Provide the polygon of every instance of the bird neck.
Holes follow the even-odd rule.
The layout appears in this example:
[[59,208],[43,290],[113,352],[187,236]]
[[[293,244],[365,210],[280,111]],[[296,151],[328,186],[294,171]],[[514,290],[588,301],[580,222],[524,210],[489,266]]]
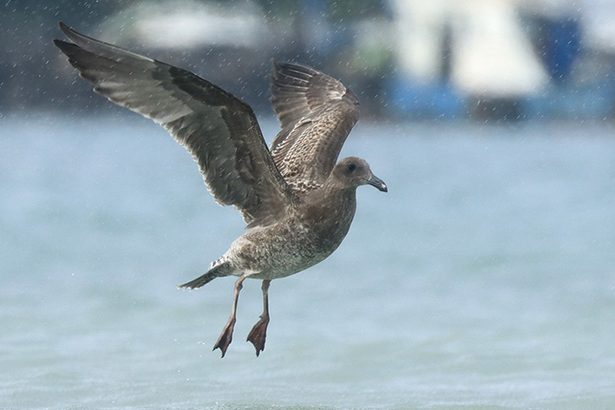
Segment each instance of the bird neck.
[[344,185],[342,182],[335,178],[329,177],[321,188],[314,192],[312,199],[317,203],[325,206],[329,208],[329,212],[334,213],[338,213],[344,209],[344,211],[354,213],[356,206],[356,187]]
[[332,173],[327,179],[323,185],[321,189],[322,195],[326,197],[343,197],[345,198],[352,197],[354,198],[356,194],[356,186],[349,186],[345,184],[338,178]]
[[325,183],[322,187],[312,193],[307,201],[304,216],[306,221],[318,231],[323,238],[330,238],[335,241],[335,248],[346,234],[354,217],[356,209],[356,187],[349,187],[334,183]]

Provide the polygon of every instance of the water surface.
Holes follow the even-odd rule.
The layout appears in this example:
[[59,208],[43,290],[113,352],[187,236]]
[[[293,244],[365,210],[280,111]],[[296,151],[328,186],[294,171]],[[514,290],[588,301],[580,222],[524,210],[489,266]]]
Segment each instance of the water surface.
[[[46,115],[3,119],[0,134],[0,390],[0,408],[200,409],[205,408],[567,408],[615,408],[615,130],[606,126],[527,124],[512,128],[451,124],[417,125],[358,124],[342,154],[363,156],[390,188],[386,195],[368,186],[358,191],[358,213],[347,239],[332,257],[307,271],[272,284],[270,298],[272,318],[265,352],[258,359],[245,337],[260,313],[260,283],[248,280],[240,301],[235,339],[224,359],[211,349],[230,311],[233,278],[218,279],[197,291],[179,291],[175,286],[204,272],[244,227],[237,211],[215,205],[190,157],[159,128],[136,116],[80,118]],[[276,124],[268,120],[263,127],[268,137],[274,135]]]

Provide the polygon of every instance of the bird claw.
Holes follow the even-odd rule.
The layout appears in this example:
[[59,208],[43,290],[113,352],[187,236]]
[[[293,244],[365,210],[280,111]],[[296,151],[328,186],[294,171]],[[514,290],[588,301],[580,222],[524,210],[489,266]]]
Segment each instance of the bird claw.
[[225,327],[218,339],[212,350],[220,349],[222,353],[221,357],[224,357],[227,350],[232,341],[232,336],[234,328],[234,321],[230,321]]
[[269,318],[261,318],[253,327],[248,336],[247,341],[251,342],[254,346],[256,350],[256,356],[258,357],[261,351],[264,351],[265,346],[266,334],[267,327],[269,322]]

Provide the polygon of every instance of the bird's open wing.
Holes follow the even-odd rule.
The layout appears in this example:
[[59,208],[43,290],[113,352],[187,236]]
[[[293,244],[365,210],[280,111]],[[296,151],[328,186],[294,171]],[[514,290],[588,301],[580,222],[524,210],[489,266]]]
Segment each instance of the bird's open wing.
[[271,150],[276,165],[288,184],[297,192],[304,193],[320,186],[328,176],[334,166],[345,139],[358,119],[359,111],[357,97],[339,81],[314,69],[300,65],[275,63],[272,90],[272,103],[283,129],[274,140]]
[[292,193],[277,169],[269,152],[254,114],[250,107],[229,93],[201,78],[187,71],[122,49],[83,35],[60,23],[61,29],[73,43],[59,40],[54,41],[81,75],[95,85],[94,90],[118,105],[126,107],[160,124],[181,144],[191,153],[198,164],[210,191],[219,203],[236,206],[242,213],[246,223],[258,224],[270,217],[284,211],[291,198]]

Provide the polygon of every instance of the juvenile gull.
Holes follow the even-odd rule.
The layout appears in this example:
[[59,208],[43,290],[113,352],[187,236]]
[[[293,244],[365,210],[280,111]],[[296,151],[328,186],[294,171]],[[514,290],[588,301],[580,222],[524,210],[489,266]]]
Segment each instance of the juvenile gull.
[[85,36],[60,22],[60,28],[72,42],[54,40],[55,45],[67,56],[69,63],[79,70],[81,76],[95,85],[94,90],[118,105],[126,107],[160,124],[194,156],[208,188],[219,204],[235,206],[242,214],[247,226],[245,231],[211,267],[205,274],[179,287],[197,289],[218,277],[236,275],[231,315],[213,349],[220,348],[223,358],[232,340],[239,294],[245,278],[262,279],[263,312],[247,338],[255,347],[257,356],[264,350],[267,326],[269,322],[268,291],[271,280],[288,276],[301,271],[325,259],[338,247],[348,231],[356,210],[356,188],[367,183],[386,193],[387,185],[374,175],[366,161],[356,157],[348,157],[335,164],[342,146],[358,117],[358,100],[342,83],[309,67],[292,64],[274,64],[272,103],[282,128],[269,151],[251,107],[236,97],[190,72]]

